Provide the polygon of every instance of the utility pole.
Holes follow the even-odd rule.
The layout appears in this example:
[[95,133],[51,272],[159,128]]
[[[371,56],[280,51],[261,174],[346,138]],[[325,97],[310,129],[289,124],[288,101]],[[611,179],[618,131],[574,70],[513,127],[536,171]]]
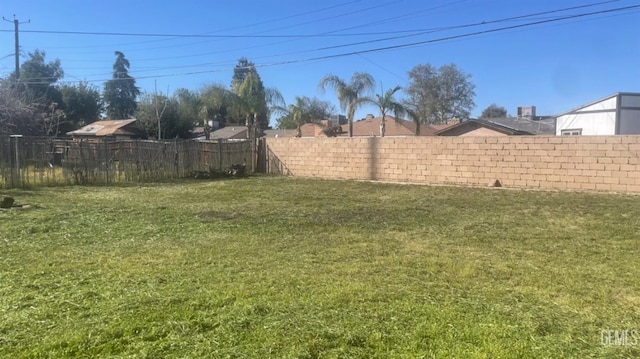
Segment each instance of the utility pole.
[[[14,24],[15,40],[15,68],[16,80],[19,80],[20,75],[19,70],[19,24],[22,24],[15,17],[15,13],[14,16],[14,20],[9,20],[4,17],[2,18],[3,20]],[[21,22],[23,23],[30,23],[30,19],[26,22]]]

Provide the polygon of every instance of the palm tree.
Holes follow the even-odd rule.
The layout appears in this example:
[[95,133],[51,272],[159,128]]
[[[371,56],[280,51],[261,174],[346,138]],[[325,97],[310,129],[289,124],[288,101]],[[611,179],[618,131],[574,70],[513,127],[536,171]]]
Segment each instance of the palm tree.
[[309,98],[296,96],[295,99],[295,103],[287,106],[284,104],[272,106],[271,109],[274,112],[280,113],[285,117],[289,117],[292,123],[296,126],[298,137],[300,137],[301,127],[303,124],[311,121],[310,115],[308,111],[309,103]]
[[388,90],[382,94],[376,94],[376,99],[364,98],[363,101],[373,104],[379,108],[381,116],[380,132],[380,136],[384,137],[385,128],[386,116],[389,111],[393,112],[395,117],[398,117],[408,111],[403,104],[395,100],[394,95],[397,92],[402,88],[400,86],[396,86],[395,88]]
[[321,79],[319,86],[323,92],[329,86],[336,92],[339,102],[341,110],[346,112],[349,125],[349,137],[353,136],[353,121],[356,109],[364,102],[362,96],[373,89],[375,81],[371,75],[361,72],[355,72],[348,83],[335,75],[327,75]]
[[236,86],[233,91],[240,99],[241,105],[239,110],[244,112],[247,126],[257,126],[263,128],[268,127],[269,110],[274,107],[282,105],[284,101],[283,97],[277,89],[273,88],[265,88],[259,76],[255,73],[251,72],[246,75],[242,83]]

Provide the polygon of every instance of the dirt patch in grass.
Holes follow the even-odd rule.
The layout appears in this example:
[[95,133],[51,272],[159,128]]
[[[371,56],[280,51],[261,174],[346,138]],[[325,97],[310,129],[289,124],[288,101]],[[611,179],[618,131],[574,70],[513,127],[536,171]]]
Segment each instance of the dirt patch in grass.
[[241,214],[237,212],[230,212],[211,210],[206,210],[208,211],[201,212],[196,215],[199,220],[206,223],[208,222],[223,221],[237,219],[241,217]]

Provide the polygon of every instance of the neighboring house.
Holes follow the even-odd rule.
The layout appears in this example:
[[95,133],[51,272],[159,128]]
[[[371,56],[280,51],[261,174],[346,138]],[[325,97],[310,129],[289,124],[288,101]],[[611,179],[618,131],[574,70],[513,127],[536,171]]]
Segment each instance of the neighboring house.
[[205,131],[203,126],[197,126],[193,128],[191,132],[191,138],[204,138],[205,136]]
[[[308,123],[301,125],[299,134],[297,129],[277,130],[264,130],[265,137],[327,137],[326,129],[334,129],[335,124],[333,120],[328,120],[323,120],[317,123]],[[412,122],[390,116],[385,116],[385,137],[412,136],[416,136],[416,124]],[[354,122],[353,127],[353,136],[365,136],[369,137],[376,136],[380,136],[380,127],[381,117],[376,117],[368,114],[366,118]],[[435,132],[451,126],[449,124],[445,125],[429,125],[423,124],[420,128],[420,136],[433,136]],[[348,136],[348,124],[342,124],[335,128],[339,128],[341,132],[338,136],[344,137]]]
[[296,132],[296,130],[288,129],[265,129],[267,130],[263,130],[264,136],[265,137],[270,138],[274,138],[291,137],[292,132],[294,135]]
[[[393,137],[416,136],[416,124],[415,122],[397,118],[387,115],[385,118],[385,137]],[[371,113],[364,118],[353,123],[353,136],[380,136],[380,129],[381,117],[374,117]],[[451,124],[433,125],[422,124],[420,127],[420,136],[433,136],[437,131],[442,130],[451,126]],[[341,126],[343,131],[342,136],[348,136],[348,124],[346,124]]]
[[[210,136],[210,140],[222,140],[231,141],[248,140],[248,130],[246,126],[227,126],[211,132]],[[200,138],[204,140],[204,136]]]
[[522,135],[533,135],[533,133],[508,127],[486,120],[469,120],[435,132],[436,136],[497,136]]
[[[427,125],[423,123],[420,127],[420,136],[435,136],[437,132],[441,131],[453,126],[455,124],[440,124],[436,125],[432,124]],[[456,124],[459,123],[458,121]]]
[[617,135],[640,134],[640,93],[625,93],[621,92],[582,106],[557,116],[555,135]]
[[515,130],[524,131],[536,135],[555,135],[555,118],[550,116],[543,116],[541,117],[534,117],[533,119],[525,117],[488,118],[483,119],[497,125]]
[[[400,119],[390,116],[385,116],[385,137],[404,136],[415,136],[415,130],[416,126],[413,122]],[[375,117],[370,114],[363,119],[353,122],[353,136],[380,136],[380,131],[381,117]],[[343,136],[348,136],[349,125],[345,123],[342,127]]]
[[67,135],[73,136],[74,139],[100,139],[107,138],[116,140],[144,138],[146,134],[145,132],[135,126],[136,119],[129,119],[125,120],[104,120],[94,122],[74,131],[67,132]]
[[324,125],[317,123],[306,123],[300,126],[300,134],[297,129],[292,130],[286,137],[327,137],[323,130],[326,128]]

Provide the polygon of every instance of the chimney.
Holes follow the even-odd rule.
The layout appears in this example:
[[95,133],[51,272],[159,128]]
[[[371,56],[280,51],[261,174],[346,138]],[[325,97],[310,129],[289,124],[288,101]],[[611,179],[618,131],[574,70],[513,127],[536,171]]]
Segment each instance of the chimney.
[[520,118],[532,119],[536,117],[536,107],[534,106],[523,106],[517,108],[517,117]]

